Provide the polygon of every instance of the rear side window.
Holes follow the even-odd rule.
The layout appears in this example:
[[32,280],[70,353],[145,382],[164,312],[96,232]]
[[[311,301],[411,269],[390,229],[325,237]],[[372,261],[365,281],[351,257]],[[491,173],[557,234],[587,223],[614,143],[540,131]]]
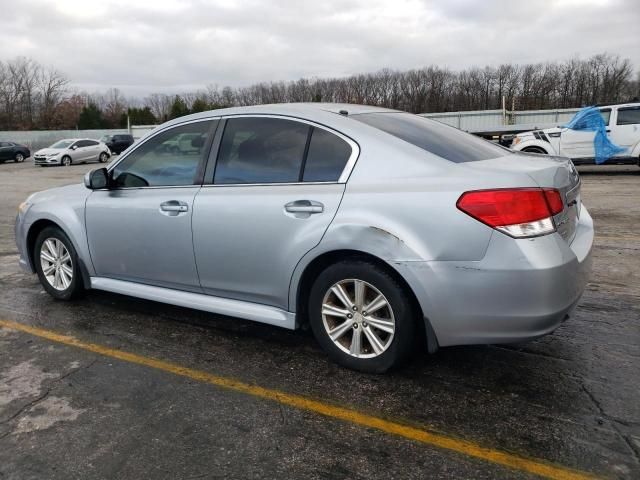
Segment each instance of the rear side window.
[[341,138],[323,129],[317,128],[313,129],[304,170],[303,181],[308,182],[333,182],[338,180],[348,161],[352,152],[351,146]]
[[633,107],[629,108],[621,108],[618,110],[617,121],[617,125],[627,125],[640,124],[640,107]]
[[219,152],[214,175],[214,183],[219,184],[291,183],[298,182],[310,130],[310,125],[290,120],[261,117],[247,117],[245,118],[232,118],[227,120]]
[[508,152],[498,146],[455,128],[415,115],[407,113],[369,113],[348,116],[356,120],[367,124],[447,160],[457,163],[485,160],[493,158],[505,156]]
[[85,141],[85,146],[94,146],[98,145],[98,142],[91,140],[89,140]]

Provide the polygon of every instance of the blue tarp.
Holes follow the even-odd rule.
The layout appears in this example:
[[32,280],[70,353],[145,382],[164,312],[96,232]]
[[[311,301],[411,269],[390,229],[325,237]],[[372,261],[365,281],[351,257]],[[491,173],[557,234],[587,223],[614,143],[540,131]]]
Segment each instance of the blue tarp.
[[599,109],[595,107],[587,107],[580,110],[565,127],[573,130],[590,131],[595,131],[594,144],[595,162],[600,165],[613,156],[623,152],[627,149],[618,146],[611,142],[607,136],[606,125]]

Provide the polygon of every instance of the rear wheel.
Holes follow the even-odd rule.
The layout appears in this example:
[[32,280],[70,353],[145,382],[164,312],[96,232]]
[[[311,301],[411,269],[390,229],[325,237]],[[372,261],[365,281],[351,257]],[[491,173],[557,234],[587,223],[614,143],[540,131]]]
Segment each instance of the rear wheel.
[[548,152],[542,148],[540,147],[527,147],[522,150],[524,152],[542,154],[548,154]]
[[80,294],[84,289],[79,269],[77,254],[70,240],[62,230],[56,227],[46,227],[37,237],[34,248],[33,259],[40,282],[48,293],[56,299],[68,300]]
[[64,156],[61,160],[61,165],[63,166],[67,166],[71,165],[72,162],[71,157],[67,156]]
[[104,163],[108,161],[109,155],[105,152],[101,152],[98,159],[100,163]]
[[25,158],[23,154],[21,153],[17,153],[14,159],[16,163],[20,163],[24,162]]
[[317,340],[332,360],[346,367],[369,373],[382,373],[399,364],[412,353],[416,318],[411,300],[400,284],[383,269],[370,262],[358,260],[348,260],[331,265],[318,276],[310,292],[308,309],[311,326]]

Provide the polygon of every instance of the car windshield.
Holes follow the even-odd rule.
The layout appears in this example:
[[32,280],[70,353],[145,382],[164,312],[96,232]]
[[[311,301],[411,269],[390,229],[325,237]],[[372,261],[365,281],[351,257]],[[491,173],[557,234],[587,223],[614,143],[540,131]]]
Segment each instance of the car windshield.
[[483,160],[505,156],[508,153],[496,145],[450,126],[417,115],[397,112],[399,113],[370,113],[353,115],[349,117],[379,129],[411,144],[447,160],[458,163]]
[[73,140],[62,140],[55,143],[48,148],[57,149],[61,149],[68,148],[73,142]]

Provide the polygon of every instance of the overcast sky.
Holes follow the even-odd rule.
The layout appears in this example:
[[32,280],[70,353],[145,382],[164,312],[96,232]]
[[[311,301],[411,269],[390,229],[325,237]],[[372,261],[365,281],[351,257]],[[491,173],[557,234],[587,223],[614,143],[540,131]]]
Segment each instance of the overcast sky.
[[316,76],[326,77],[373,71],[383,68],[406,69],[433,64],[454,69],[472,66],[496,65],[502,62],[525,63],[588,56],[606,51],[631,59],[636,70],[640,70],[640,0],[344,0],[270,0],[0,0],[3,21],[0,31],[0,59],[7,60],[17,56],[28,56],[45,65],[52,65],[65,73],[78,88],[93,91],[116,86],[129,95],[195,90],[209,84],[240,86],[262,81],[285,80]]

